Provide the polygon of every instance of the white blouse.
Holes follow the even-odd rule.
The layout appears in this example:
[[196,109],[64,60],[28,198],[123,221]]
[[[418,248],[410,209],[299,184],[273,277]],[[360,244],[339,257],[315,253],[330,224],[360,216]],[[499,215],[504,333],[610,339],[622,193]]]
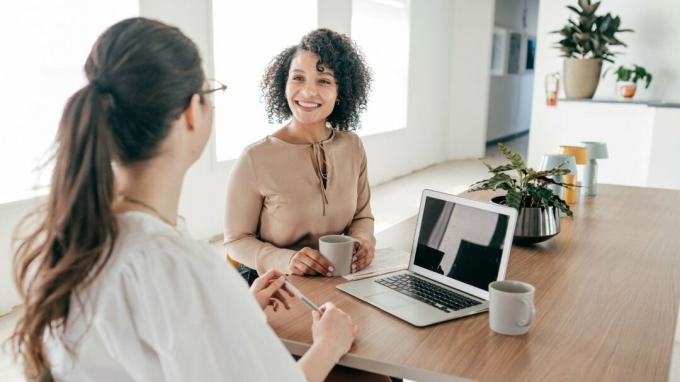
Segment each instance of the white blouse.
[[[82,301],[72,297],[66,329],[46,338],[45,344],[49,355],[52,373],[56,380],[83,381],[304,381],[304,374],[267,323],[265,316],[241,276],[207,245],[191,239],[184,227],[175,228],[148,214],[140,212],[128,212],[118,215],[120,232],[111,257],[98,277],[78,295]],[[75,357],[71,357],[65,344],[75,349]]]

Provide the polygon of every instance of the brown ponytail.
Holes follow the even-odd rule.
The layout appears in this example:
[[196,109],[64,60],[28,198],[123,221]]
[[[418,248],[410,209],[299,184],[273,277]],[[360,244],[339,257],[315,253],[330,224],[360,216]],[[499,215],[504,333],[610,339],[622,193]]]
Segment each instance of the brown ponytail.
[[[149,19],[135,18],[118,22],[98,38],[85,64],[85,70],[89,83],[70,98],[64,110],[56,138],[56,161],[47,204],[24,219],[16,230],[17,246],[13,265],[16,282],[24,302],[24,312],[18,323],[12,338],[15,352],[23,358],[27,379],[51,380],[48,357],[43,345],[45,335],[55,335],[67,327],[70,304],[77,300],[79,290],[95,279],[110,257],[117,237],[118,227],[111,207],[114,197],[114,182],[112,161],[128,164],[152,158],[168,132],[170,124],[181,115],[188,105],[191,96],[200,90],[204,79],[200,57],[194,44],[176,28]],[[20,234],[29,226],[35,228],[26,236]]]
[[[35,349],[23,352],[26,369],[38,372],[29,377],[36,377],[46,371],[47,359],[42,346],[44,332],[38,331],[54,325],[66,325],[63,321],[69,310],[71,292],[74,286],[81,285],[98,263],[104,263],[110,254],[110,250],[103,251],[107,240],[115,241],[117,230],[111,208],[113,196],[113,181],[108,120],[109,97],[98,92],[92,85],[88,85],[73,95],[66,105],[58,132],[56,162],[46,209],[39,228],[19,244],[14,264],[14,270],[24,302],[24,315],[19,322],[15,335],[20,350]],[[26,337],[17,336],[22,332],[34,334]],[[35,272],[36,277],[30,278],[30,272]]]

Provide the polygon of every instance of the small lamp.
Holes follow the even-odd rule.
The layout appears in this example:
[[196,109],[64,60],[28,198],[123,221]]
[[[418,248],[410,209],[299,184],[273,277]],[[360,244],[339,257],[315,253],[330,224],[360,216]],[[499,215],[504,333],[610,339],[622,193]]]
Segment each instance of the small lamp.
[[[576,163],[573,155],[557,154],[545,154],[543,157],[539,170],[542,171],[552,169],[562,165],[561,168],[570,170],[570,174],[576,174]],[[562,192],[565,190],[560,186],[552,184],[548,187],[560,198],[564,198]],[[565,183],[565,178],[561,175],[556,175],[552,177],[555,182],[561,183]]]
[[[588,163],[587,151],[586,147],[578,146],[568,146],[564,145],[560,147],[560,153],[567,155],[573,155],[575,159],[576,165],[584,165]],[[569,204],[574,204],[577,200],[578,194],[577,189],[571,187],[564,190],[564,200]],[[576,185],[577,174],[574,170],[573,174],[565,175],[564,178],[565,183]]]
[[584,165],[588,163],[588,157],[587,148],[582,146],[573,146],[562,145],[560,148],[560,153],[567,155],[573,155],[575,159],[576,165]]
[[588,157],[588,162],[584,168],[583,181],[583,194],[587,196],[596,196],[597,174],[597,167],[598,169],[597,159],[604,159],[608,158],[608,152],[606,143],[602,142],[595,142],[585,141],[580,143],[587,147]]

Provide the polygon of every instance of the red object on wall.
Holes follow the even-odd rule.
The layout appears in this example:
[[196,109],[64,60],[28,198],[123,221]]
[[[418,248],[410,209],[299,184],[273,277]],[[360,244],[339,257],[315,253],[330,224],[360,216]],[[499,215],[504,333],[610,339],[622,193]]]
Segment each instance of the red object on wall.
[[545,78],[546,106],[557,106],[557,100],[559,91],[560,81],[560,77],[559,73],[555,72],[556,73],[549,73]]

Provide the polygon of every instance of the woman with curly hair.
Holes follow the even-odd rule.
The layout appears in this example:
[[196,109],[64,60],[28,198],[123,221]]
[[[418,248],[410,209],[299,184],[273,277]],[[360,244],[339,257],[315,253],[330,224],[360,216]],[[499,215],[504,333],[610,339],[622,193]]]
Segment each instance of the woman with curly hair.
[[370,206],[370,192],[367,176],[367,159],[361,140],[353,131],[357,128],[360,114],[366,107],[371,75],[357,47],[350,38],[327,29],[317,29],[304,36],[299,44],[285,49],[270,62],[261,84],[270,121],[287,122],[279,130],[246,148],[234,166],[228,182],[225,227],[225,246],[230,257],[260,274],[273,269],[289,274],[330,276],[334,267],[318,252],[318,238],[327,234],[347,234],[359,240],[360,244],[353,254],[352,273],[370,265],[375,253],[374,221]]

